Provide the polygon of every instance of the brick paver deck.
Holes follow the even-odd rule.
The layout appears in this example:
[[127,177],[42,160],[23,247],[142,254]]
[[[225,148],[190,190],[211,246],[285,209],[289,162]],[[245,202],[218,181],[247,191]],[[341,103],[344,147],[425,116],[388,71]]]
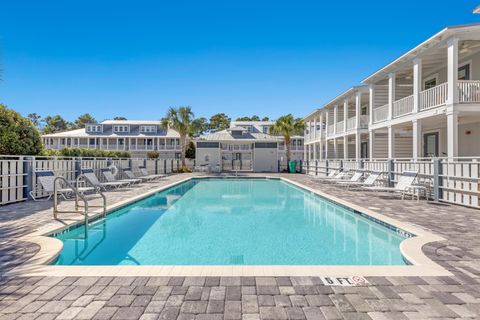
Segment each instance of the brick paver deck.
[[[356,287],[324,286],[318,277],[118,277],[32,277],[0,278],[0,319],[224,319],[448,319],[463,318],[480,319],[480,211],[446,204],[431,204],[426,202],[402,201],[398,198],[357,191],[347,191],[338,187],[318,183],[303,175],[287,175],[292,179],[392,217],[418,225],[448,239],[446,242],[429,244],[422,249],[432,259],[452,272],[453,277],[369,277],[370,286]],[[29,243],[20,242],[18,238],[47,223],[52,223],[51,203],[26,202],[0,208],[0,271],[4,272],[23,262],[34,254],[38,248]],[[151,189],[152,184],[126,191],[108,193],[109,204],[124,199],[127,195],[139,194]],[[176,175],[154,185],[160,185],[184,178],[186,175]],[[61,206],[68,207],[72,203],[64,202]],[[64,219],[72,218],[65,214]]]

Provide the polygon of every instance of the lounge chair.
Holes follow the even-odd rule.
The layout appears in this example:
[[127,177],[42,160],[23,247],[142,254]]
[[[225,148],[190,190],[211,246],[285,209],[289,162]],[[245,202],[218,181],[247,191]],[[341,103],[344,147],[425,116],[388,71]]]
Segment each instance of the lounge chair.
[[404,171],[398,180],[394,187],[380,187],[376,186],[372,187],[363,187],[364,190],[367,190],[379,192],[398,192],[402,194],[402,200],[403,200],[406,192],[412,189],[413,182],[414,182],[417,177],[418,173],[419,172],[413,171]]
[[[54,182],[56,178],[54,171],[50,170],[40,170],[35,172],[36,178],[42,187],[44,192],[47,193],[48,197],[45,201],[47,201],[53,196],[54,192]],[[62,188],[57,188],[57,192],[66,200],[68,196],[74,194],[74,189],[73,185],[72,187]],[[75,189],[80,193],[84,193],[90,191],[94,191],[95,189],[91,187],[80,187]],[[34,201],[39,201],[35,196],[33,191],[30,191],[30,195]]]
[[100,182],[97,177],[92,168],[82,168],[82,172],[83,176],[87,179],[90,184],[97,188],[101,189],[106,190],[110,187],[111,188],[118,188],[123,186],[127,186],[130,184],[127,182],[116,181],[114,182]]
[[123,182],[129,185],[129,186],[136,183],[139,183],[143,180],[139,179],[116,179],[112,172],[113,171],[109,168],[104,168],[100,170],[107,181],[108,182]]
[[332,171],[331,169],[327,176],[323,177],[317,176],[313,176],[313,178],[319,180],[323,180],[332,179],[336,177],[341,171],[337,169],[333,169]]
[[151,181],[151,178],[149,177],[141,176],[137,176],[133,173],[129,167],[121,169],[127,177],[129,179],[141,179],[142,182],[149,181]]
[[353,181],[349,180],[345,181],[340,181],[336,183],[339,185],[346,186],[347,188],[354,187],[373,187],[382,174],[381,172],[377,172],[373,171],[368,176],[363,182],[361,181]]
[[332,182],[337,184],[341,184],[351,182],[360,182],[361,179],[363,175],[363,172],[359,171],[357,171],[349,178],[351,179],[344,180],[344,179],[337,181],[338,180],[333,180]]
[[144,177],[148,177],[152,179],[152,180],[166,177],[165,175],[161,174],[149,174],[145,166],[139,166],[140,174]]

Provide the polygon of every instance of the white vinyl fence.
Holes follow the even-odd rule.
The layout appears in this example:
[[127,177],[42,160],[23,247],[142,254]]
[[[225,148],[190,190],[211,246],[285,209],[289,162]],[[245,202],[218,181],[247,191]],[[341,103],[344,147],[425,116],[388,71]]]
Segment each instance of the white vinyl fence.
[[418,176],[415,183],[425,187],[428,197],[434,200],[452,203],[476,208],[480,208],[480,204],[479,200],[480,192],[479,186],[480,180],[480,158],[462,158],[448,159],[444,158],[434,159],[427,158],[414,161],[410,159],[386,159],[364,160],[357,161],[353,160],[336,160],[306,161],[305,166],[307,174],[315,176],[325,176],[332,170],[338,169],[347,170],[360,170],[366,172],[370,172],[374,171],[384,173],[378,184],[392,185],[403,172],[409,170],[418,172]]
[[[138,173],[140,166],[145,166],[149,174],[170,174],[178,171],[180,164],[180,159],[141,159],[133,158],[129,159],[101,158],[61,157],[7,156],[0,156],[0,205],[2,205],[27,200],[31,190],[35,198],[45,196],[43,189],[36,179],[35,171],[46,170],[53,170],[57,176],[62,176],[69,181],[73,181],[81,172],[81,168],[89,167],[93,169],[100,181],[104,182],[104,178],[101,169],[114,166],[118,169],[117,179],[127,178],[121,169],[130,168],[134,173]],[[194,160],[187,160],[187,166],[193,169],[195,165]]]

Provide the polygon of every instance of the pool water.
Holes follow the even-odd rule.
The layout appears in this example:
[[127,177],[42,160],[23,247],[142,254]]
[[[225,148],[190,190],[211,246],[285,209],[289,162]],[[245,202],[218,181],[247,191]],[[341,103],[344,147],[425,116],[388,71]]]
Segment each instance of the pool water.
[[55,236],[65,244],[56,264],[61,265],[406,265],[399,248],[400,242],[406,238],[399,232],[366,218],[350,209],[278,179],[213,179],[193,179],[132,204],[108,215],[106,219],[99,220],[85,227],[78,227]]

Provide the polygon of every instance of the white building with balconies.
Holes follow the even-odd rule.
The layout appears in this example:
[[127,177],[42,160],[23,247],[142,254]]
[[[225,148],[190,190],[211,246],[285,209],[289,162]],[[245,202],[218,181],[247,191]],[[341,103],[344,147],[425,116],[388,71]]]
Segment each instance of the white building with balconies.
[[148,151],[157,151],[160,158],[179,158],[181,150],[179,136],[178,132],[172,129],[164,130],[160,121],[117,120],[106,120],[100,123],[88,124],[84,128],[56,133],[42,135],[43,144],[46,149],[81,148],[132,152],[132,156],[144,157]]
[[449,26],[366,78],[362,81],[363,85],[351,88],[324,106],[305,117],[305,158],[311,160],[336,159],[366,159],[405,158],[413,159],[439,157],[451,158],[480,156],[480,24]]

